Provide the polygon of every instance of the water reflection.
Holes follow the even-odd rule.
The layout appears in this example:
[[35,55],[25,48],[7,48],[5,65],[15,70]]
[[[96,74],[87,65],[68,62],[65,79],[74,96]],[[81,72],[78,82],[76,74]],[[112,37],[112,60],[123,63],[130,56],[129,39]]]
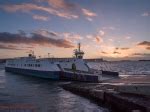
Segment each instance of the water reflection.
[[5,84],[4,88],[1,88],[0,91],[0,104],[8,103],[11,104],[31,104],[37,108],[38,112],[108,112],[108,110],[99,106],[88,100],[79,96],[73,94],[69,92],[64,90],[57,85],[61,84],[66,82],[53,81],[37,78],[20,75],[15,74],[11,73],[7,73],[3,70],[0,71],[0,75],[4,76],[5,81],[4,86]]

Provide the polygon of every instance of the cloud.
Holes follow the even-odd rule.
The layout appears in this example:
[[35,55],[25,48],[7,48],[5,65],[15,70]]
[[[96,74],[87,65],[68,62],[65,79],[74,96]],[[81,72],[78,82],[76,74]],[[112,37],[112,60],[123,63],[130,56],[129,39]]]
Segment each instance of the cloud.
[[85,18],[89,21],[93,21],[93,19],[89,17],[87,17]]
[[129,50],[131,48],[119,48],[122,50]]
[[122,48],[117,47],[114,49],[119,50],[129,50],[131,48],[126,47]]
[[87,9],[83,8],[81,9],[83,14],[88,21],[93,21],[92,17],[98,16],[97,15],[97,14]]
[[81,14],[79,14],[80,12],[81,13],[85,16],[88,21],[93,21],[92,17],[98,16],[97,15],[97,14],[93,12],[88,9],[83,8],[77,4],[73,3],[70,2],[66,0],[67,1],[63,0],[40,0],[38,1],[43,1],[48,2],[49,6],[53,7],[55,9],[64,10],[68,12],[72,12],[79,11],[75,13],[78,13],[78,14],[78,17],[76,14],[77,18],[76,16],[77,19]]
[[148,17],[146,16],[150,16],[150,12],[144,12],[141,16]]
[[1,43],[10,44],[27,44],[34,45],[32,44],[36,45],[49,46],[63,47],[66,48],[70,48],[74,47],[73,43],[64,39],[56,39],[44,36],[39,34],[33,33],[31,33],[31,36],[23,36],[19,34],[14,34],[6,32],[1,32],[0,35],[0,41]]
[[86,35],[86,38],[95,42],[98,43],[98,44],[103,42],[103,37],[105,34],[105,32],[101,30],[97,32],[95,33],[97,34],[92,34],[94,35],[90,34]]
[[56,37],[60,36],[59,33],[57,33],[53,31],[48,31],[45,29],[40,29],[35,31],[34,32],[34,33],[47,37]]
[[81,35],[73,33],[67,32],[59,33],[61,32],[48,31],[45,29],[40,29],[33,32],[36,34],[41,35],[47,37],[57,39],[55,38],[59,39],[62,38],[70,42],[75,42],[79,40],[82,40],[83,38]]
[[131,55],[138,56],[150,56],[150,54],[148,53],[134,53]]
[[87,40],[88,39],[92,39],[94,37],[91,35],[86,35]]
[[[0,9],[3,9],[5,11],[10,12],[14,13],[12,12],[18,12],[16,11],[27,13],[32,15],[33,19],[47,21],[48,19],[48,17],[46,16],[42,16],[34,14],[33,10],[34,11],[42,11],[47,13],[53,15],[64,18],[69,19],[75,19],[79,18],[80,15],[84,15],[85,17],[88,21],[92,21],[93,19],[91,18],[97,16],[97,14],[87,9],[83,8],[76,4],[68,2],[69,1],[61,0],[35,0],[35,2],[33,3],[28,3],[14,4],[10,4],[0,5]],[[44,5],[35,4],[38,2],[42,2],[43,3],[40,3]],[[46,2],[48,5],[49,6],[45,6],[43,2]]]
[[62,37],[69,41],[76,42],[79,40],[82,40],[83,38],[81,35],[72,33],[70,33],[66,32],[59,35],[64,36]]
[[48,13],[54,15],[68,19],[74,19],[78,18],[78,15],[72,14],[70,12],[61,10],[57,10],[53,8],[49,7],[42,6],[30,3],[21,3],[23,4],[19,4],[15,5],[17,4],[5,5],[1,5],[0,8],[1,8],[6,11],[11,12],[21,11],[26,13],[30,13],[29,12],[34,10],[43,11]]
[[98,44],[99,43],[103,42],[103,37],[105,34],[106,33],[102,30],[98,31],[96,35],[92,35],[95,37],[94,42],[95,40]]
[[22,36],[26,36],[26,35],[25,31],[21,30],[18,30],[18,33]]
[[143,46],[150,46],[150,42],[148,41],[144,41],[139,43],[136,45]]
[[150,47],[146,47],[147,50],[150,50]]
[[113,54],[122,54],[120,52],[114,51]]
[[139,46],[144,46],[146,50],[150,50],[150,42],[148,41],[144,41],[137,44]]
[[107,26],[109,27],[104,27],[101,29],[108,30],[116,30],[116,28],[112,26]]
[[92,17],[97,16],[97,14],[89,10],[82,8],[82,11],[84,15],[88,17]]
[[112,42],[115,41],[111,38],[107,39]]
[[96,36],[95,38],[97,43],[98,42],[99,43],[101,41],[99,36]]
[[26,49],[19,48],[16,46],[12,45],[8,45],[0,44],[0,49],[13,50],[24,50]]
[[65,0],[41,0],[39,1],[44,1],[48,2],[48,4],[54,8],[67,9],[71,9],[76,8],[76,5],[72,3],[64,1]]
[[105,54],[109,54],[107,52],[103,51],[100,53]]
[[49,18],[46,16],[36,15],[31,16],[33,17],[33,19],[37,20],[48,21]]
[[105,34],[105,32],[101,30],[99,32],[100,36],[104,36]]
[[118,50],[120,48],[117,47],[114,49]]
[[126,36],[125,39],[131,39],[131,37],[130,36]]

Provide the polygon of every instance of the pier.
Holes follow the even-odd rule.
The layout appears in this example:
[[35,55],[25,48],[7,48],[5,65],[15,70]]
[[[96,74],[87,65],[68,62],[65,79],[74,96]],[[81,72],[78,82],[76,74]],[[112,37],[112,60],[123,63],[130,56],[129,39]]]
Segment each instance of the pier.
[[144,76],[127,76],[121,77],[118,79],[107,80],[102,82],[103,83],[84,83],[74,82],[67,84],[61,85],[62,88],[66,90],[70,91],[74,93],[90,99],[95,101],[97,104],[101,105],[106,106],[111,110],[115,112],[150,112],[150,76],[146,76],[142,75]]

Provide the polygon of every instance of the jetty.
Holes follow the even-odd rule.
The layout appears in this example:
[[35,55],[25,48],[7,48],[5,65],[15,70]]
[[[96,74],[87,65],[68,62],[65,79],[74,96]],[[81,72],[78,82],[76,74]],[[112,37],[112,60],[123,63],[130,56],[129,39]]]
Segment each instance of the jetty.
[[132,76],[122,76],[119,78],[109,80],[105,80],[100,83],[90,83],[76,82],[72,82],[68,84],[65,84],[61,85],[62,88],[71,92],[90,99],[94,101],[99,105],[108,107],[111,110],[115,112],[150,112],[150,76],[143,75],[139,75],[135,76],[136,75]]

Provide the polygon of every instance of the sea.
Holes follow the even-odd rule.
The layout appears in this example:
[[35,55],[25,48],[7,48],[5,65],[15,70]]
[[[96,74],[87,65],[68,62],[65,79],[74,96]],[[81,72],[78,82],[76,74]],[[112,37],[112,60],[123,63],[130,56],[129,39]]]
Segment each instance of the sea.
[[[29,106],[25,106],[26,108],[31,107],[35,108],[35,112],[111,112],[105,107],[103,107],[98,105],[92,101],[80,96],[74,94],[61,88],[59,85],[67,83],[71,83],[69,82],[59,81],[55,81],[44,79],[33,77],[26,76],[12,73],[5,72],[4,68],[4,64],[0,64],[0,108],[1,110],[1,105],[5,104],[12,105],[20,105],[20,107],[23,105],[31,105]],[[120,73],[120,75],[150,75],[150,61],[119,61],[117,62],[89,62],[88,65],[92,68],[102,70],[107,70],[116,71]],[[10,111],[13,112],[15,111]]]

